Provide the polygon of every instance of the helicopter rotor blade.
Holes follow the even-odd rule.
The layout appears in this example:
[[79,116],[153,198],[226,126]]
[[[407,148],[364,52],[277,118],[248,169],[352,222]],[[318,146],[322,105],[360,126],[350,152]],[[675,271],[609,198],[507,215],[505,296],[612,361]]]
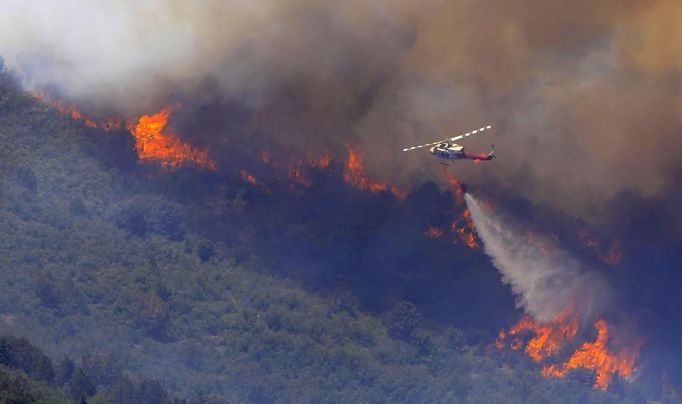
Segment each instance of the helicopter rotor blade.
[[448,139],[448,141],[454,141],[462,139],[462,138],[470,136],[484,131],[488,129],[491,129],[491,125],[487,125],[487,126],[482,127],[460,135]]
[[415,146],[403,149],[403,152],[409,151],[417,149],[434,145],[448,141],[446,140],[448,139],[444,140],[441,140],[431,143]]
[[403,152],[409,151],[438,144],[440,143],[459,140],[465,137],[467,137],[480,132],[483,132],[484,130],[491,129],[491,125],[487,125],[478,129],[450,138],[444,140],[440,140],[435,142],[406,148],[403,149]]

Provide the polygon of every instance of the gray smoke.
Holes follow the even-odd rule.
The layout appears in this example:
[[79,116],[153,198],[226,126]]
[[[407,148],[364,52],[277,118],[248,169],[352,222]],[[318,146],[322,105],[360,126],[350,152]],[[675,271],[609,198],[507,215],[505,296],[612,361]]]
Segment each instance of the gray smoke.
[[484,249],[500,272],[504,283],[510,285],[514,294],[518,296],[517,305],[537,320],[543,322],[549,321],[572,303],[584,323],[592,320],[596,312],[600,311],[607,300],[608,288],[595,272],[589,270],[576,258],[566,251],[560,249],[547,237],[524,230],[523,226],[501,213],[486,211],[472,195],[466,193],[465,198],[478,234],[484,245]]
[[[515,2],[454,0],[405,1],[246,0],[3,0],[0,4],[0,51],[9,69],[21,75],[28,90],[50,87],[87,109],[130,116],[153,112],[183,96],[185,114],[208,103],[239,106],[248,112],[243,138],[237,138],[230,122],[179,134],[221,155],[227,145],[254,138],[274,148],[281,145],[342,155],[348,143],[361,145],[368,173],[406,186],[439,177],[427,154],[399,152],[403,147],[433,141],[490,123],[496,131],[468,140],[465,145],[472,153],[485,150],[495,142],[499,156],[494,169],[470,164],[458,165],[459,174],[471,183],[493,180],[531,200],[548,202],[574,214],[598,216],[603,203],[626,188],[651,196],[667,185],[680,165],[682,117],[680,92],[682,28],[682,4],[677,0],[606,0],[523,0]],[[212,118],[231,115],[215,107]]]

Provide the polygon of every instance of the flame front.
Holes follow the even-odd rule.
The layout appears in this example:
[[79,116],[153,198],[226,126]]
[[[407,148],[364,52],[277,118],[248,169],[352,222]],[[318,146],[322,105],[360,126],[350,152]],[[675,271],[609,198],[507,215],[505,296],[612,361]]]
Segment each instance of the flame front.
[[[464,208],[463,212],[461,217],[456,219],[451,225],[451,229],[457,236],[456,242],[462,243],[471,249],[478,249],[479,245],[475,235],[475,229],[471,214],[468,208]],[[448,171],[447,166],[443,166],[445,175],[452,188],[454,194],[455,200],[458,205],[464,205],[464,195],[460,181],[456,177],[456,176]]]
[[404,199],[407,195],[407,193],[395,186],[390,186],[384,183],[378,182],[372,179],[364,174],[364,166],[358,146],[352,146],[348,148],[348,158],[343,177],[346,182],[362,190],[368,190],[373,193],[384,192],[388,191],[400,199]]
[[572,339],[576,336],[579,326],[577,315],[574,313],[571,306],[555,317],[549,324],[539,324],[532,320],[531,316],[525,316],[515,325],[509,330],[508,335],[517,337],[512,343],[512,349],[518,349],[523,344],[518,337],[525,332],[532,332],[535,336],[531,338],[526,346],[525,351],[535,362],[540,362],[558,353],[566,342]]
[[207,150],[193,148],[181,140],[171,129],[167,128],[168,121],[172,113],[172,107],[167,107],[152,115],[143,115],[134,123],[128,124],[128,128],[136,140],[136,150],[140,160],[158,160],[162,166],[169,168],[175,168],[190,162],[196,166],[213,170],[217,169],[217,163],[210,158]]
[[630,376],[634,373],[635,363],[638,356],[641,343],[637,343],[633,346],[627,349],[623,349],[618,355],[614,354],[607,346],[609,339],[609,328],[606,320],[600,319],[593,325],[597,330],[598,334],[595,342],[586,342],[580,346],[566,362],[562,366],[554,365],[546,366],[543,370],[543,375],[555,377],[564,377],[569,370],[581,368],[592,370],[596,373],[595,387],[603,390],[607,388],[614,374],[618,374],[625,378]]
[[[615,374],[625,378],[632,376],[641,345],[641,341],[619,350],[617,354],[607,346],[609,342],[609,325],[604,319],[598,319],[594,325],[598,332],[595,342],[585,342],[564,362],[560,364],[550,364],[543,366],[542,371],[543,376],[564,378],[570,370],[581,369],[591,370],[595,372],[595,380],[594,387],[600,389],[607,389],[610,382]],[[524,351],[530,356],[533,361],[540,363],[559,355],[566,344],[571,341],[577,336],[579,325],[578,319],[572,305],[546,324],[537,323],[529,316],[525,316],[507,332],[501,329],[494,344],[497,349],[503,349],[506,345],[506,338],[515,337],[509,344],[510,349],[517,350],[525,345],[521,337],[526,333],[530,333],[534,336],[526,343]]]
[[79,110],[74,103],[68,104],[61,100],[51,98],[42,92],[35,92],[30,95],[42,103],[55,109],[62,114],[68,116],[73,120],[82,122],[87,126],[91,128],[99,128],[108,131],[114,130],[121,127],[121,121],[113,118],[107,118],[106,120],[99,122],[92,118],[88,117]]
[[[210,158],[207,150],[193,148],[181,140],[167,125],[173,111],[172,107],[167,107],[152,115],[145,115],[127,124],[127,128],[136,140],[136,151],[140,160],[158,160],[163,167],[170,168],[176,168],[190,162],[196,166],[213,170],[217,170],[217,163]],[[61,100],[56,100],[41,92],[31,94],[34,98],[76,121],[82,122],[88,127],[101,129],[105,131],[111,131],[122,127],[122,121],[116,118],[109,118],[99,121],[86,116],[73,103],[69,104]]]

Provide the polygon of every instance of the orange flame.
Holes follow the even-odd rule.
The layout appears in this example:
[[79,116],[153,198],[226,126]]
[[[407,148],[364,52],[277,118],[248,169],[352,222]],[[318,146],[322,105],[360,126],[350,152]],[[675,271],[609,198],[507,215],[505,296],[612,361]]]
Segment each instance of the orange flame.
[[136,149],[140,160],[158,160],[162,166],[169,168],[175,168],[190,162],[200,167],[212,170],[217,170],[217,163],[209,157],[207,150],[193,148],[184,142],[170,129],[166,128],[169,119],[172,114],[172,108],[167,107],[152,115],[142,115],[136,123],[129,123],[127,127],[136,139]]
[[[479,245],[475,235],[475,227],[469,210],[466,207],[463,211],[462,216],[456,220],[451,225],[451,229],[457,236],[456,242],[461,242],[471,249],[478,249]],[[446,166],[444,166],[444,173],[452,188],[456,203],[460,205],[464,205],[464,197],[460,182],[455,175],[449,172]]]
[[256,184],[257,186],[258,182],[255,176],[252,175],[246,171],[243,170],[239,172],[243,180],[255,186]]
[[547,324],[538,324],[529,316],[525,316],[515,325],[509,331],[509,336],[518,336],[525,332],[533,332],[535,336],[531,338],[526,346],[525,351],[535,362],[540,362],[559,352],[566,341],[570,340],[576,336],[578,329],[578,319],[571,305]]
[[454,221],[451,225],[451,230],[458,236],[454,243],[462,243],[471,249],[478,249],[479,245],[474,232],[474,227],[469,210],[465,208],[461,218]]
[[348,183],[362,190],[368,190],[373,193],[384,192],[390,192],[399,199],[404,199],[407,195],[407,193],[395,186],[390,186],[384,183],[377,182],[364,174],[364,164],[358,146],[352,146],[347,148],[349,154],[344,173],[344,180]]
[[438,238],[442,236],[443,235],[443,231],[442,230],[438,228],[433,226],[429,226],[425,232],[424,234],[428,237],[433,238]]
[[308,164],[309,166],[324,170],[329,168],[331,161],[331,160],[330,156],[325,154],[317,158],[312,158],[308,159]]
[[598,332],[597,339],[593,342],[586,342],[579,348],[574,353],[562,366],[554,365],[546,366],[543,370],[543,376],[564,377],[569,370],[581,368],[592,370],[596,372],[596,379],[593,387],[606,390],[614,374],[618,374],[622,377],[626,378],[630,376],[634,373],[636,359],[638,358],[641,342],[636,344],[628,349],[624,349],[619,355],[614,354],[607,346],[609,339],[609,330],[607,322],[601,318],[594,325]]
[[500,329],[498,333],[498,337],[494,343],[494,347],[499,350],[501,350],[505,348],[504,340],[505,340],[507,335],[505,330],[504,329]]
[[319,157],[308,157],[302,161],[298,161],[295,165],[289,167],[288,172],[288,178],[293,181],[308,187],[312,186],[312,181],[306,177],[305,172],[307,168],[315,168],[321,170],[325,170],[329,167],[331,159],[328,155],[323,155]]
[[623,258],[623,252],[622,252],[619,240],[614,240],[611,244],[608,250],[604,251],[601,247],[599,240],[595,237],[591,235],[585,229],[581,228],[576,231],[577,238],[582,242],[584,246],[594,252],[602,262],[611,266],[616,266],[620,264]]
[[[127,127],[136,140],[136,149],[138,156],[141,160],[159,160],[162,166],[169,168],[176,168],[190,161],[200,167],[212,170],[217,170],[217,163],[209,157],[207,150],[196,149],[185,143],[173,132],[166,128],[169,119],[172,114],[172,108],[168,107],[152,115],[144,115],[135,122],[130,122]],[[62,114],[68,116],[74,120],[83,122],[88,127],[110,131],[120,128],[122,124],[121,120],[114,118],[108,118],[101,121],[97,121],[84,115],[74,104],[67,104],[61,100],[53,100],[41,91],[30,94],[39,101],[54,108]]]
[[109,118],[101,122],[98,122],[82,113],[73,103],[67,105],[63,100],[55,100],[49,97],[44,92],[35,92],[30,94],[31,96],[41,102],[55,109],[62,114],[68,116],[72,119],[78,121],[82,121],[87,126],[93,128],[99,128],[108,131],[120,128],[121,122],[113,118]]
[[[614,374],[618,374],[623,377],[628,377],[633,374],[641,343],[636,343],[616,354],[607,347],[609,340],[609,331],[607,322],[601,318],[594,325],[598,332],[596,342],[585,342],[562,364],[556,364],[544,365],[542,369],[543,376],[564,378],[570,370],[582,368],[595,371],[596,375],[594,387],[601,389],[607,388]],[[527,343],[524,350],[534,361],[540,363],[553,356],[557,356],[568,342],[573,340],[577,335],[579,324],[578,318],[573,309],[573,304],[566,309],[548,323],[544,324],[537,323],[529,316],[525,316],[506,333],[501,329],[494,344],[499,349],[505,346],[505,340],[508,336],[515,337],[509,345],[510,349],[517,350],[523,347],[522,335],[529,332],[534,335]]]

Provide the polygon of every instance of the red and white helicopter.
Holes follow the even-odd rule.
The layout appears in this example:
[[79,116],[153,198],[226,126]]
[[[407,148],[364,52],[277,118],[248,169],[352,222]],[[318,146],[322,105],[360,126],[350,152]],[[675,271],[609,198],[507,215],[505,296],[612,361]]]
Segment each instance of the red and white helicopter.
[[454,142],[463,138],[491,129],[491,125],[488,125],[451,138],[430,143],[403,149],[403,152],[405,152],[425,147],[432,146],[429,150],[431,154],[441,159],[448,160],[473,160],[473,162],[477,163],[481,161],[489,161],[495,159],[495,154],[494,145],[490,147],[493,149],[487,154],[483,153],[479,154],[472,154],[466,153],[464,147],[455,143]]

